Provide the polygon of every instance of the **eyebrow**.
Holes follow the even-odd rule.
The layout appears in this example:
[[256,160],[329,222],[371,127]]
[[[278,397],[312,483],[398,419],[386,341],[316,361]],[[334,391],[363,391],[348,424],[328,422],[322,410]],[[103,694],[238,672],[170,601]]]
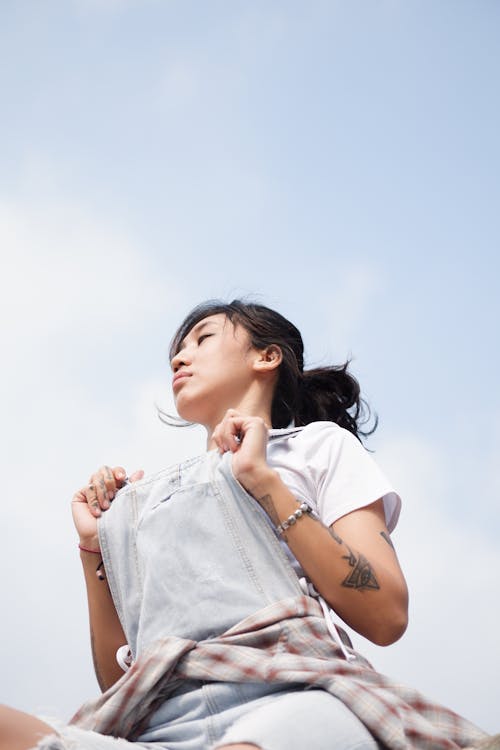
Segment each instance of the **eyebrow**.
[[216,321],[210,320],[205,320],[195,325],[182,340],[179,344],[178,351],[180,351],[184,346],[187,338],[191,335],[195,335],[208,326],[212,324],[216,324]]

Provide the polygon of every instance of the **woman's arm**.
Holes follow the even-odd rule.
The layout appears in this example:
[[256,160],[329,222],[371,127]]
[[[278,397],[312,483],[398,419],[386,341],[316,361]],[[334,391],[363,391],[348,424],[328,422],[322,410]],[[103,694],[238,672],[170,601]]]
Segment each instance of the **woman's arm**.
[[[97,531],[97,520],[101,514],[107,510],[118,488],[124,485],[126,475],[125,470],[120,467],[113,469],[102,467],[99,471],[92,475],[89,484],[74,495],[72,502],[73,519],[80,538],[79,545],[87,592],[91,645],[95,672],[98,683],[102,691],[106,690],[123,675],[123,671],[116,661],[116,652],[127,640],[118,617],[103,570]],[[134,481],[142,477],[143,472],[136,472],[129,480]]]
[[[337,613],[357,632],[379,645],[388,645],[399,639],[406,629],[408,618],[408,594],[406,584],[386,528],[382,499],[346,515],[329,528],[309,515],[305,515],[286,531],[285,540],[316,589]],[[211,436],[221,452],[229,450],[234,454],[232,462],[234,476],[259,503],[277,526],[294,513],[298,506],[297,500],[280,478],[279,474],[268,465],[266,456],[267,428],[263,420],[257,417],[244,417],[230,409]]]
[[[399,639],[406,629],[408,620],[408,594],[407,587],[386,527],[382,499],[346,515],[328,528],[309,515],[303,516],[285,532],[285,540],[316,589],[349,626],[378,645],[388,645]],[[250,491],[277,525],[283,521],[297,509],[297,501],[276,472],[270,469]]]
[[[120,623],[106,579],[102,580],[97,577],[96,569],[102,560],[101,556],[81,550],[81,556],[87,592],[91,646],[95,673],[99,686],[103,692],[116,682],[124,674],[116,659],[116,653],[119,647],[125,644],[127,640]],[[82,542],[82,546],[88,546]]]

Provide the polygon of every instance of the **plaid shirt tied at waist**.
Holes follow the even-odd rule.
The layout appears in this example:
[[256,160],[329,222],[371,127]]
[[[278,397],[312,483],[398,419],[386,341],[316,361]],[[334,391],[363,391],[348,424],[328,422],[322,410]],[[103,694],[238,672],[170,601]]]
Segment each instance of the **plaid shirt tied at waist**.
[[241,621],[218,637],[198,642],[173,636],[158,641],[142,654],[123,677],[99,697],[84,704],[70,722],[75,725],[104,734],[134,739],[140,735],[152,713],[184,679],[230,682],[280,682],[301,683],[323,689],[340,699],[361,721],[382,745],[393,750],[449,750],[478,746],[488,735],[468,721],[446,708],[427,699],[418,692],[376,672],[364,657],[357,654],[354,660],[347,660],[328,632],[320,605],[310,596],[299,596],[282,600],[266,607]]

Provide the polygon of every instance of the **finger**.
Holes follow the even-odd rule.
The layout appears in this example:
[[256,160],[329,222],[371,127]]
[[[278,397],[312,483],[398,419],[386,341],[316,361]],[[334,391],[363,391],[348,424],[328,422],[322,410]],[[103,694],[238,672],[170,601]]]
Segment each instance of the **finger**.
[[112,471],[115,481],[117,488],[121,488],[125,484],[127,480],[127,475],[126,471],[123,467],[117,466],[112,469]]
[[224,418],[217,428],[218,432],[215,436],[216,440],[221,447],[221,452],[230,451],[234,453],[239,450],[248,427],[254,420],[260,418],[249,418],[241,415],[234,409],[229,409]]
[[83,487],[83,492],[90,510],[95,517],[100,517],[101,513],[101,508],[98,499],[96,486],[92,483],[91,483],[84,488]]
[[223,422],[220,422],[215,428],[211,436],[221,454],[227,450],[223,442],[222,434],[223,428]]
[[137,470],[130,475],[129,480],[130,482],[134,482],[138,481],[144,477],[144,471],[142,470]]
[[253,452],[257,451],[259,454],[265,452],[268,438],[268,428],[264,420],[260,417],[249,417],[247,418],[238,416],[232,419],[233,425],[232,429],[234,437],[234,444],[232,449],[235,453],[243,447],[245,447]]
[[216,443],[221,453],[229,451],[234,451],[238,449],[240,440],[239,427],[234,426],[235,423],[243,419],[235,409],[228,409],[223,419],[216,427],[212,435],[212,437]]
[[114,497],[117,490],[117,485],[113,471],[109,466],[102,466],[99,470],[92,475],[90,481],[95,487],[98,501],[101,508],[105,509],[109,508],[109,503]]
[[220,452],[223,453],[234,450],[235,446],[234,441],[234,437],[231,426],[226,419],[222,424],[218,435],[217,442],[219,446]]
[[233,417],[226,416],[216,429],[213,436],[215,441],[218,446],[221,453],[229,451],[233,452],[239,448],[239,430]]
[[[97,499],[100,507],[105,510],[109,508],[110,502],[108,495],[108,491],[105,478],[101,472],[97,474],[93,475],[91,484],[95,489]],[[109,490],[112,497],[114,496],[113,490]]]
[[224,434],[224,442],[230,452],[236,452],[240,447],[242,441],[241,420],[234,418],[232,418],[227,421]]
[[101,470],[101,475],[104,481],[107,494],[107,499],[112,500],[115,495],[118,488],[117,482],[115,478],[114,470],[107,466],[103,466]]

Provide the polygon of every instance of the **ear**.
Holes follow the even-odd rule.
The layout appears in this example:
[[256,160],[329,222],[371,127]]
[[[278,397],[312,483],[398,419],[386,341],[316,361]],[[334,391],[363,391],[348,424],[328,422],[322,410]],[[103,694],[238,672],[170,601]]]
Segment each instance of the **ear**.
[[254,363],[254,369],[262,373],[268,372],[272,372],[278,369],[283,360],[283,356],[281,348],[277,345],[273,344],[263,349],[258,351]]

